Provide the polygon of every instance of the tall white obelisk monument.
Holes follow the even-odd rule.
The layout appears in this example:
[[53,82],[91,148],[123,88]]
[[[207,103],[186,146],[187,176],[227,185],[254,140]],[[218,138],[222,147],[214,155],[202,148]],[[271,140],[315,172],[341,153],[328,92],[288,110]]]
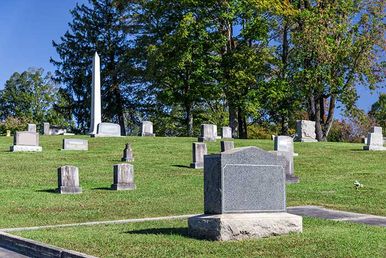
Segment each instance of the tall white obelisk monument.
[[101,90],[100,69],[100,60],[99,56],[97,52],[95,52],[93,63],[92,85],[92,92],[91,113],[91,121],[89,134],[94,135],[98,134],[97,133],[98,124],[102,122],[101,119]]

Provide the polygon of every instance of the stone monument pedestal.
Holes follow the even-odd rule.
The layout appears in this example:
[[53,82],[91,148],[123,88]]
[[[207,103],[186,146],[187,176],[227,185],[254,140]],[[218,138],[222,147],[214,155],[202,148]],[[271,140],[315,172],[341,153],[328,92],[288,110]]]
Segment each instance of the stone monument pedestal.
[[279,212],[275,213],[239,213],[217,214],[213,215],[205,214],[192,217],[188,221],[189,233],[192,237],[211,240],[222,241],[252,239],[288,234],[292,232],[298,233],[302,233],[302,217],[284,212]]
[[13,152],[42,152],[42,147],[40,146],[33,146],[17,145],[13,145],[15,146],[10,146],[10,151]]

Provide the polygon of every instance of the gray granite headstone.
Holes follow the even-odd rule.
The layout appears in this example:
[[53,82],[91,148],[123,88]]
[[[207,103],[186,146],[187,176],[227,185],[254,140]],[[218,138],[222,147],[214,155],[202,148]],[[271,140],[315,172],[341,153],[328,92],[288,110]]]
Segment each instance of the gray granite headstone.
[[87,140],[79,139],[63,139],[63,150],[78,150],[87,151],[88,149],[88,142]]
[[222,127],[221,138],[224,139],[230,139],[234,138],[232,136],[232,128],[230,127]]
[[22,131],[23,132],[16,132],[14,135],[14,139],[13,146],[9,147],[12,152],[38,152],[42,151],[42,147],[39,146],[39,135],[38,133]]
[[224,152],[229,150],[234,149],[234,142],[232,141],[222,141],[220,142],[221,146],[221,152]]
[[44,123],[43,124],[43,133],[44,135],[48,135],[52,134],[50,132],[50,124],[46,122]]
[[141,136],[148,136],[153,137],[156,135],[153,132],[153,123],[149,121],[143,121],[142,123]]
[[207,148],[205,143],[193,143],[192,145],[192,149],[193,163],[190,164],[191,168],[199,169],[204,167],[204,155],[208,154],[207,153]]
[[314,121],[302,120],[298,120],[296,124],[296,140],[302,142],[317,142],[316,137],[315,127],[315,123]]
[[371,131],[372,132],[368,134],[367,141],[367,145],[362,148],[365,150],[382,151],[386,151],[386,147],[382,146],[384,145],[384,141],[381,127],[373,127]]
[[133,153],[132,149],[131,144],[127,143],[125,146],[125,149],[123,151],[123,156],[121,160],[125,162],[130,162],[134,161]]
[[212,124],[202,124],[201,127],[201,134],[198,139],[199,142],[210,141],[216,141],[217,137],[217,126]]
[[97,134],[91,136],[98,137],[120,137],[121,135],[121,129],[119,124],[111,123],[99,123],[97,127]]
[[73,166],[66,165],[59,168],[58,169],[58,192],[62,194],[77,194],[82,192],[82,189],[79,185],[79,171],[77,167]]
[[132,190],[136,188],[134,181],[134,166],[130,164],[124,163],[126,164],[117,164],[113,166],[113,183],[111,187],[114,190]]
[[287,152],[291,153],[296,156],[298,155],[295,153],[294,152],[294,145],[293,138],[288,136],[275,136],[274,139],[274,151]]
[[295,176],[294,171],[294,155],[289,152],[283,151],[274,151],[270,153],[272,153],[278,155],[279,157],[283,157],[283,159],[280,159],[278,160],[282,165],[284,169],[286,177],[286,182],[289,183],[298,183],[299,181],[299,177]]
[[36,124],[28,124],[28,130],[26,131],[36,133]]
[[281,212],[286,212],[285,181],[285,175],[281,159],[283,158],[276,155],[255,147],[246,147],[244,148],[237,148],[220,154],[210,155],[206,155],[204,161],[204,204],[205,214],[240,213]]

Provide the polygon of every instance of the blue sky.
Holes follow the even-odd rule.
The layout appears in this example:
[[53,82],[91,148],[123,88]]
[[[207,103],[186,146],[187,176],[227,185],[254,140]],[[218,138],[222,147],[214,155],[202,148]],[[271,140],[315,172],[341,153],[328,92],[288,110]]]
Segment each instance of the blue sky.
[[[54,67],[49,62],[50,57],[57,58],[55,50],[52,46],[52,40],[58,41],[68,28],[68,22],[72,21],[69,11],[77,4],[87,3],[87,0],[0,0],[0,89],[4,87],[5,81],[15,72],[20,72],[24,71],[30,67],[41,67],[48,71],[54,71]],[[360,98],[358,102],[359,107],[368,111],[371,106],[378,98],[379,92],[386,92],[385,88],[372,93],[368,90],[358,87]]]

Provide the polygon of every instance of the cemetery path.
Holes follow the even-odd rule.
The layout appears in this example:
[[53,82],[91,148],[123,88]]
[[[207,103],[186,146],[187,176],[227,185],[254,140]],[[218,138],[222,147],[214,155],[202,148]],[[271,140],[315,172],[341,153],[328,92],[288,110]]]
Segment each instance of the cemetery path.
[[343,211],[328,209],[322,207],[316,206],[297,206],[295,207],[288,207],[287,212],[295,215],[313,217],[332,220],[337,221],[346,221],[370,225],[386,227],[386,217],[367,214],[356,213]]
[[27,256],[22,255],[12,251],[0,247],[0,258],[27,258]]
[[[288,207],[287,212],[295,215],[312,217],[332,220],[337,221],[346,221],[370,225],[386,227],[386,217],[367,214],[356,213],[336,210],[328,209],[322,207],[316,206],[296,206],[294,207]],[[145,218],[131,219],[121,220],[99,221],[79,223],[65,224],[51,225],[30,227],[14,228],[10,228],[0,229],[0,232],[8,232],[25,231],[38,230],[52,228],[74,227],[81,226],[85,226],[115,224],[121,224],[141,222],[154,221],[165,220],[186,219],[190,217],[200,215],[198,214],[190,214],[188,215],[183,215],[160,217]]]

